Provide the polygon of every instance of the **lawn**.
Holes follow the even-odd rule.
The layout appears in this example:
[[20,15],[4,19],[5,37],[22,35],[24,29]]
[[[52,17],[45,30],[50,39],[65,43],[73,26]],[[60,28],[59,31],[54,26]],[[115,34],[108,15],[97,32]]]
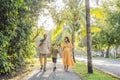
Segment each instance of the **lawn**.
[[94,73],[92,74],[88,74],[87,71],[87,67],[85,63],[78,62],[77,61],[76,66],[72,67],[73,70],[81,76],[82,80],[119,80],[105,73],[94,68]]
[[120,60],[120,58],[116,58],[116,60]]

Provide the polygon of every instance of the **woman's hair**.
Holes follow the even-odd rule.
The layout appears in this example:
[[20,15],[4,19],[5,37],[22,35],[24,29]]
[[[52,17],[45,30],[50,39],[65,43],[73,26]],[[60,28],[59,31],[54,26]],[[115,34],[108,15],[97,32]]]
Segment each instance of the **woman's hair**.
[[70,42],[70,41],[68,37],[65,37],[66,40],[67,38],[67,42],[71,43]]

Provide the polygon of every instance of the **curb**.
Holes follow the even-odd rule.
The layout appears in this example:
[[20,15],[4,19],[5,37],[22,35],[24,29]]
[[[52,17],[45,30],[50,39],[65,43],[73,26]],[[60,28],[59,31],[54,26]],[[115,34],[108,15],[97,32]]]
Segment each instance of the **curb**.
[[[92,66],[98,70],[102,71],[102,72],[106,73],[106,74],[111,75],[112,77],[117,78],[118,80],[120,80],[120,76],[117,75],[103,69],[102,69],[94,65]],[[85,62],[80,60],[77,61],[79,61],[86,64],[88,64]],[[77,60],[77,59],[76,59]]]
[[119,80],[120,80],[120,76],[118,76],[108,71],[102,69],[93,65],[93,67],[107,74],[112,76],[113,77],[118,79]]

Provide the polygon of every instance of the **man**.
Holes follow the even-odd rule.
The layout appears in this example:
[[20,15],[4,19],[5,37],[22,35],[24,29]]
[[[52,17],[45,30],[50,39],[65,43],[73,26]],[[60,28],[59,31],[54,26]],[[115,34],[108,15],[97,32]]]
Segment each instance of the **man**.
[[40,40],[40,45],[39,43],[40,51],[39,58],[41,67],[40,70],[43,70],[45,73],[46,69],[47,58],[47,54],[49,53],[49,43],[47,39],[47,34],[44,34],[43,38],[44,36],[44,38]]

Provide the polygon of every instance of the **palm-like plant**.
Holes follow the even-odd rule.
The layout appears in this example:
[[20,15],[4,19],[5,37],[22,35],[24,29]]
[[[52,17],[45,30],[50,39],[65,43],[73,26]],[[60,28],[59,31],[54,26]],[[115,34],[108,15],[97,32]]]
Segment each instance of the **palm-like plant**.
[[[78,35],[82,33],[82,36],[86,36],[86,32],[85,23],[86,25],[85,20],[85,6],[84,8],[82,4],[83,0],[64,0],[65,4],[66,2],[66,7],[59,13],[55,13],[55,11],[53,8],[54,11],[51,11],[53,16],[53,18],[56,23],[56,25],[58,25],[53,34],[52,40],[55,39],[59,39],[56,37],[60,37],[57,35],[61,34],[61,35],[66,32],[67,32],[67,34],[71,34],[71,36],[69,35],[69,36],[71,39],[71,41],[74,47],[74,43],[75,41],[79,42],[78,41],[74,39],[79,39],[78,37],[81,35]],[[92,27],[91,30],[93,33],[99,32],[101,31],[100,28]],[[73,58],[75,62],[74,53],[74,48],[73,50]],[[67,29],[63,28],[64,26],[65,28],[64,23],[67,27]],[[63,39],[64,38],[61,38],[61,42]],[[61,28],[60,26],[61,23]],[[77,34],[76,36],[74,35]],[[64,37],[63,35],[62,37]],[[78,38],[75,38],[76,37]]]

